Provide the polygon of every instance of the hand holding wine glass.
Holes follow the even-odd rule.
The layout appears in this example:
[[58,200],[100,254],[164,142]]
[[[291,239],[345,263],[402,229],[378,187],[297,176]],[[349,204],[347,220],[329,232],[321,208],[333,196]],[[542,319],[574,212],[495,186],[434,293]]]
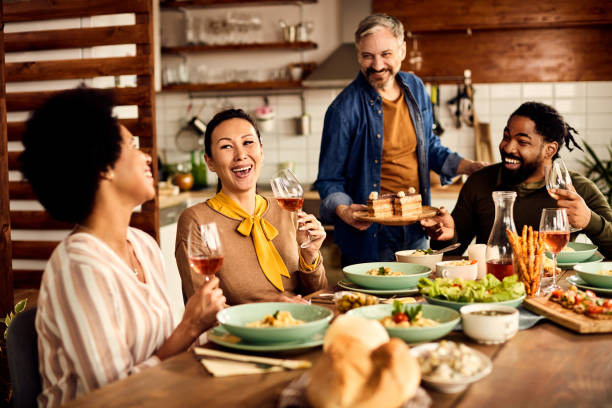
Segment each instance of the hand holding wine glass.
[[190,225],[190,229],[188,239],[188,256],[191,268],[193,272],[204,275],[205,283],[210,280],[210,276],[218,272],[222,265],[223,261],[223,257],[220,237],[215,223],[203,224],[194,223]]
[[[274,175],[270,182],[274,196],[282,208],[288,211],[299,212],[303,206],[304,198],[303,189],[295,174],[290,169],[286,168]],[[311,239],[309,235],[307,240],[301,244],[301,248],[306,248],[310,246]]]
[[569,237],[570,229],[566,211],[564,208],[544,208],[542,211],[539,229],[540,234],[548,251],[552,254],[553,264],[553,273],[552,282],[550,286],[542,288],[544,293],[548,293],[560,288],[557,283],[556,279],[557,255],[565,246],[569,241]]

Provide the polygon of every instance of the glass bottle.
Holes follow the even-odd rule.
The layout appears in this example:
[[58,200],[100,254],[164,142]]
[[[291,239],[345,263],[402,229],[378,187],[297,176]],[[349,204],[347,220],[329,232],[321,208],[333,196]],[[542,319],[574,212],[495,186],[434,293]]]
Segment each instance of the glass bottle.
[[486,253],[487,272],[492,274],[502,281],[504,277],[513,275],[512,248],[505,229],[508,229],[516,233],[516,229],[513,217],[513,206],[518,193],[511,191],[493,191],[492,196],[495,206],[495,217],[494,224],[488,239]]
[[191,157],[192,173],[194,180],[194,188],[199,189],[207,187],[207,166],[204,159],[204,152],[200,150],[201,151],[191,151]]

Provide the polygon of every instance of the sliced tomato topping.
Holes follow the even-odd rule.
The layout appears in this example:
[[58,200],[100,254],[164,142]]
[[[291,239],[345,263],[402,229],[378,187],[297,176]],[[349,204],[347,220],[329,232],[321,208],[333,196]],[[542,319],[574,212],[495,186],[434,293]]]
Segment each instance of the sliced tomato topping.
[[397,323],[405,322],[409,321],[408,316],[404,313],[396,313],[393,317],[394,322]]
[[594,305],[590,305],[587,309],[588,313],[593,314],[598,314],[602,313],[603,309],[601,306]]

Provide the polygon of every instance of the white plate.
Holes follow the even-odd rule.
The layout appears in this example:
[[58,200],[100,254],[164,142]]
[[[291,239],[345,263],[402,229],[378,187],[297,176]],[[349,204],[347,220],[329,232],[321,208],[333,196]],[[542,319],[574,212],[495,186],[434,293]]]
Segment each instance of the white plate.
[[309,338],[305,340],[276,343],[265,343],[259,344],[249,343],[237,337],[233,336],[221,325],[211,329],[207,333],[207,339],[214,343],[228,348],[249,351],[260,352],[264,353],[269,352],[277,352],[294,351],[306,349],[322,345],[325,332],[325,330],[315,334]]
[[574,275],[567,278],[567,280],[570,284],[574,285],[579,288],[585,290],[590,290],[597,293],[606,295],[606,297],[610,297],[612,294],[612,289],[603,288],[591,286],[587,284],[584,280],[577,276]]
[[342,280],[337,283],[339,287],[349,290],[368,294],[385,296],[386,295],[406,295],[415,294],[419,292],[417,287],[406,289],[393,289],[389,290],[377,289],[370,289],[364,288],[354,283],[347,280]]
[[[449,380],[442,380],[429,378],[423,375],[422,380],[424,383],[432,388],[445,393],[457,393],[463,391],[468,385],[481,379],[488,375],[492,370],[493,366],[491,360],[485,355],[471,348],[469,349],[482,360],[484,367],[478,374],[468,378]],[[413,347],[409,350],[418,358],[422,353],[435,350],[438,347],[439,343],[428,343]]]

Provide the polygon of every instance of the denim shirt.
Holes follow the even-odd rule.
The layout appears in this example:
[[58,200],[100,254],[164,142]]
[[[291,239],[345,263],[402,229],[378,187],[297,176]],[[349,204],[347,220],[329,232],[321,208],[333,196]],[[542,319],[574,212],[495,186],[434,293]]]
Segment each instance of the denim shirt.
[[[320,210],[322,221],[335,224],[334,239],[341,249],[343,255],[357,262],[377,261],[382,248],[387,245],[400,250],[404,246],[412,244],[422,246],[425,242],[424,232],[418,223],[405,227],[385,227],[375,223],[365,231],[360,231],[345,223],[335,214],[336,206],[344,204],[365,203],[371,191],[380,191],[383,138],[382,99],[360,71],[354,81],[341,92],[328,108],[325,116],[317,180],[315,186],[322,200]],[[399,72],[396,77],[403,91],[417,137],[417,152],[420,192],[424,205],[430,205],[430,184],[429,169],[433,170],[440,175],[442,184],[448,184],[455,175],[457,167],[462,157],[441,145],[440,140],[432,131],[433,122],[431,101],[421,80],[413,74]]]

